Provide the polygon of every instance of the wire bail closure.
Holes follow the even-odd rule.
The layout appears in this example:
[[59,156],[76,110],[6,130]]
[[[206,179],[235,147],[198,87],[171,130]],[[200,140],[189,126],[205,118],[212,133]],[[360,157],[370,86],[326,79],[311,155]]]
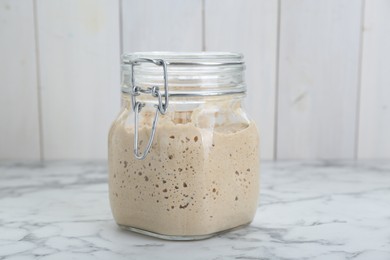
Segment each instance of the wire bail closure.
[[[169,103],[168,83],[167,72],[167,67],[168,63],[162,59],[157,59],[139,58],[130,61],[131,67],[131,78],[132,88],[130,93],[131,95],[132,105],[134,113],[134,154],[135,158],[141,160],[145,159],[151,148],[153,140],[155,135],[159,114],[164,115],[167,111]],[[154,119],[152,125],[151,134],[149,140],[143,153],[139,154],[138,140],[139,138],[139,114],[141,110],[145,105],[145,103],[137,101],[136,97],[142,94],[149,94],[158,99],[158,103],[159,104],[155,105],[156,109]],[[155,86],[144,89],[135,85],[134,66],[142,64],[140,63],[152,63],[158,66],[163,66],[164,86],[165,93],[164,98],[164,103],[162,100],[162,96],[158,86]]]

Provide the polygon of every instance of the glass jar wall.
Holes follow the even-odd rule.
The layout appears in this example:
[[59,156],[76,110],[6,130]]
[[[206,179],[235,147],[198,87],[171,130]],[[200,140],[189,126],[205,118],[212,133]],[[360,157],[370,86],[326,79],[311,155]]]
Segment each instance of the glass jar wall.
[[[115,220],[121,227],[160,238],[186,240],[205,238],[226,230],[250,223],[256,211],[259,191],[259,137],[254,122],[248,118],[242,105],[246,89],[243,76],[244,66],[241,55],[229,53],[195,53],[191,54],[159,53],[136,53],[124,56],[122,95],[122,109],[109,132],[109,192],[111,207]],[[164,68],[159,65],[161,60],[165,62],[167,79],[164,83]],[[169,99],[169,104],[164,102],[166,95]],[[166,111],[158,111],[166,105]],[[131,70],[131,63],[137,64]]]

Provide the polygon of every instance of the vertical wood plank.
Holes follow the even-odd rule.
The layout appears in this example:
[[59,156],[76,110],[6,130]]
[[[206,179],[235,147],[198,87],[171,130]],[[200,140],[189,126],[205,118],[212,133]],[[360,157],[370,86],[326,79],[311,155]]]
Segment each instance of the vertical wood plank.
[[43,119],[44,151],[44,159],[86,159],[107,158],[107,136],[110,125],[119,111],[120,97],[120,83],[119,70],[120,66],[119,51],[119,10],[118,1],[102,0],[71,0],[67,1],[55,0],[38,0],[38,16],[41,82]]
[[255,0],[236,1],[232,0],[206,0],[205,11],[205,24],[206,50],[239,52],[244,54],[247,67],[246,72],[246,78],[248,89],[248,95],[246,98],[246,104],[249,115],[254,119],[259,128],[261,136],[261,159],[273,159],[274,151],[275,109],[275,79],[276,61],[278,4],[276,0],[271,1],[263,0],[259,1]]
[[37,89],[35,45],[34,26],[34,13],[32,0],[22,0],[18,1],[6,0],[0,0],[0,54],[1,58],[0,67],[0,88],[1,92],[0,97],[0,159],[10,159],[14,160],[31,159],[31,160],[40,159],[39,122]]
[[123,26],[123,46],[124,52],[145,51],[200,51],[202,46],[202,9],[201,0],[166,0],[162,1],[158,0],[146,0],[142,1],[132,0],[123,0],[122,8]]
[[311,1],[307,0],[281,0],[281,11],[279,77],[277,157],[281,159],[295,159],[354,158],[356,134],[356,110],[358,86],[360,35],[362,8],[362,1],[332,0]]
[[358,158],[390,158],[390,58],[390,2],[386,0],[371,0],[365,2],[365,19],[363,37],[363,46],[362,67],[361,84],[360,107]]

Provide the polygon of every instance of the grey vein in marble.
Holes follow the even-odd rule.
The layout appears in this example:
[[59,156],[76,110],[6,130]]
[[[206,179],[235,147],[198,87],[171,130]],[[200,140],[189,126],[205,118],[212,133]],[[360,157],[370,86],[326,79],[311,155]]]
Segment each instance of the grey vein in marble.
[[52,162],[44,165],[7,163],[0,164],[0,260],[49,259],[61,260],[78,259],[254,259],[390,259],[390,162],[293,162],[263,163],[262,168],[260,204],[255,218],[251,225],[207,240],[191,242],[170,242],[139,235],[119,229],[113,221],[110,211],[107,190],[107,168],[104,162]]

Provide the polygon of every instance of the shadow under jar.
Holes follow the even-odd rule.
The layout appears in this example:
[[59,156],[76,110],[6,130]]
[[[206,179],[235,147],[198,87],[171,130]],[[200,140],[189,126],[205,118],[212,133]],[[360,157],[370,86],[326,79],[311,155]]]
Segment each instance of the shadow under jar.
[[122,108],[109,133],[109,194],[111,207],[115,220],[119,226],[137,232],[165,239],[176,240],[190,240],[203,239],[227,230],[250,223],[256,211],[259,192],[259,139],[257,129],[254,122],[248,118],[242,105],[246,90],[244,75],[245,66],[242,55],[233,53],[173,53],[152,52],[124,54],[122,64]]

